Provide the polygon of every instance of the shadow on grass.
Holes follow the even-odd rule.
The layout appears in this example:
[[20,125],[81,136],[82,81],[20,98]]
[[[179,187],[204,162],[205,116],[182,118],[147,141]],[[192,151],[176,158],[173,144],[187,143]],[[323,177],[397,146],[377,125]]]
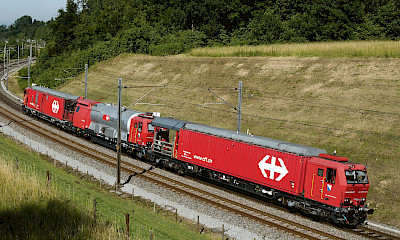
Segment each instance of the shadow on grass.
[[94,220],[86,214],[81,212],[72,205],[67,202],[58,200],[49,200],[47,204],[40,203],[22,206],[17,209],[2,211],[0,211],[0,239],[86,239],[91,238],[92,227],[95,226]]

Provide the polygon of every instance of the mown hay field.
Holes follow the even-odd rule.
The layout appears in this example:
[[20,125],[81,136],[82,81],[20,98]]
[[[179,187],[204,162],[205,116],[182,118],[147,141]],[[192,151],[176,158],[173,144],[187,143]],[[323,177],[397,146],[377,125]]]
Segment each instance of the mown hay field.
[[205,57],[252,57],[259,56],[280,57],[284,56],[288,57],[328,57],[332,58],[355,57],[377,57],[388,58],[386,57],[396,58],[400,58],[400,41],[335,41],[331,42],[321,42],[276,44],[249,46],[250,45],[239,46],[217,47],[209,47],[193,49],[188,54],[192,56]]

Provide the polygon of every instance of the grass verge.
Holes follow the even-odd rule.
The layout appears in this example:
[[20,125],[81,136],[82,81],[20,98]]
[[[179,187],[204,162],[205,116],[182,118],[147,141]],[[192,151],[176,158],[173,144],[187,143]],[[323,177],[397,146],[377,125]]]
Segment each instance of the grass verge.
[[[101,186],[96,182],[85,180],[85,175],[81,175],[69,169],[62,169],[51,164],[52,160],[31,152],[8,139],[0,134],[0,179],[1,183],[0,188],[0,232],[1,239],[126,239],[125,224],[125,214],[130,213],[130,239],[148,239],[152,230],[155,239],[214,239],[208,234],[198,234],[194,232],[195,226],[192,222],[185,220],[181,222],[175,222],[175,215],[158,207],[154,214],[151,202],[136,197],[134,201],[130,198],[122,198],[108,192],[112,187]],[[94,199],[96,198],[97,220],[94,219]],[[49,171],[51,180],[47,181],[47,171]]]

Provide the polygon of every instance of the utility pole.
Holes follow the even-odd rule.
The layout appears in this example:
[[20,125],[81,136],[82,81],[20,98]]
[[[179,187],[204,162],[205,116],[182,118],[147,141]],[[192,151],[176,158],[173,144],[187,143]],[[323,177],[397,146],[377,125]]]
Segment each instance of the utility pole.
[[238,96],[238,110],[237,127],[237,132],[238,134],[241,130],[241,116],[242,100],[242,88],[243,82],[241,81],[239,81]]
[[121,152],[121,101],[122,95],[121,97],[122,89],[122,78],[118,78],[118,127],[117,144],[116,149],[117,147],[117,185],[120,185],[120,170]]
[[32,55],[32,44],[31,42],[30,50],[30,54],[28,58],[28,87],[30,87],[30,67]]
[[10,59],[11,47],[9,47],[8,56],[8,60],[7,75],[7,86],[6,87],[8,91],[8,85],[9,73],[10,63]]
[[4,49],[4,53],[3,68],[3,78],[5,74],[6,59],[6,43]]
[[88,64],[85,64],[85,99],[87,99],[87,88],[88,74]]

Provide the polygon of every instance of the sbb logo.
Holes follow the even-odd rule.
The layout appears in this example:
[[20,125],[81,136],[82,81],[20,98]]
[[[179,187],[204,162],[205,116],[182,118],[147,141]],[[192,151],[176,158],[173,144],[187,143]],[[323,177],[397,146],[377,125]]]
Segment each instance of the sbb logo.
[[[266,155],[258,164],[261,171],[261,172],[265,178],[277,181],[281,181],[288,173],[288,171],[284,163],[284,162],[281,158],[277,158],[273,156]],[[278,175],[275,179],[275,174],[279,174]],[[267,171],[269,171],[269,175],[268,176]],[[278,159],[279,165],[277,162]]]
[[52,112],[56,114],[58,113],[59,109],[59,102],[56,100],[54,100],[52,104]]

